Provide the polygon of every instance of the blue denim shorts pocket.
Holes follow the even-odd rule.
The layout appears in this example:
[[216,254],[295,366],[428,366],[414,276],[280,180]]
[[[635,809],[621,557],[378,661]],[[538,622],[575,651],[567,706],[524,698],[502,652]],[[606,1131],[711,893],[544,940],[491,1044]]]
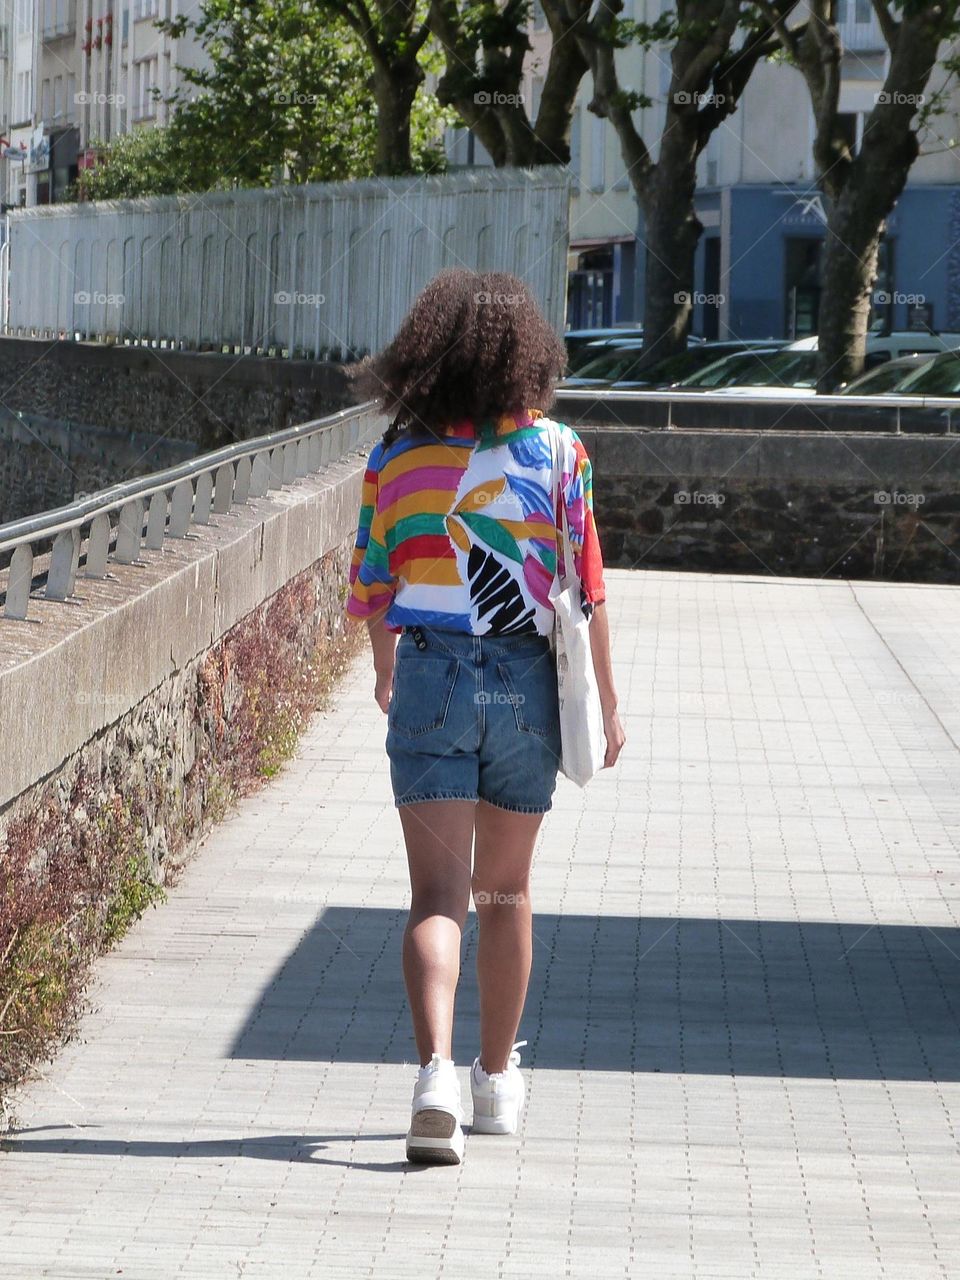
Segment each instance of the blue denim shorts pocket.
[[532,734],[542,738],[549,738],[555,733],[559,715],[559,705],[555,661],[551,652],[497,661],[497,671],[515,715],[517,728],[520,732]]
[[436,655],[427,656],[398,649],[395,664],[393,690],[388,709],[388,728],[393,732],[407,738],[415,738],[444,727],[460,665],[456,658]]

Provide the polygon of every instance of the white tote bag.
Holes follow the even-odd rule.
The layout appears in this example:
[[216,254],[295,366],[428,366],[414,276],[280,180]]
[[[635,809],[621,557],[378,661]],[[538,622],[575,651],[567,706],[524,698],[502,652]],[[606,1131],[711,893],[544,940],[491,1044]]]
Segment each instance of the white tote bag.
[[566,508],[562,490],[562,460],[558,429],[551,423],[548,430],[550,436],[554,479],[552,491],[554,513],[559,503],[561,515],[558,531],[563,539],[564,581],[559,578],[559,555],[555,578],[548,594],[555,611],[555,624],[551,642],[556,656],[562,747],[561,772],[580,787],[584,787],[603,765],[606,747],[601,701],[593,663],[589,632],[589,622],[581,606],[580,583],[575,566],[567,522]]

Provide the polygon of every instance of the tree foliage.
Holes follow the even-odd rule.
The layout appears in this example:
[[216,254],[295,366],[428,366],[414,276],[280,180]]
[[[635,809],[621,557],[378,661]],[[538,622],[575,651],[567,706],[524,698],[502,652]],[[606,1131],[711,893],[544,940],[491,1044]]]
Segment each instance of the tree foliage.
[[[167,127],[143,128],[110,141],[93,143],[102,158],[98,168],[81,172],[74,194],[94,199],[272,185],[280,181],[332,181],[366,177],[393,167],[381,164],[383,113],[374,95],[375,70],[367,43],[335,5],[308,5],[289,0],[266,4],[227,0],[205,0],[198,16],[158,20],[156,25],[174,38],[190,37],[204,48],[208,61],[200,68],[180,66],[181,86],[167,100],[173,110]],[[437,172],[444,167],[442,131],[455,117],[432,96],[418,91],[422,74],[413,87],[402,132],[403,172]],[[421,56],[424,71],[432,65],[426,49]],[[391,120],[390,133],[395,139],[396,119]]]

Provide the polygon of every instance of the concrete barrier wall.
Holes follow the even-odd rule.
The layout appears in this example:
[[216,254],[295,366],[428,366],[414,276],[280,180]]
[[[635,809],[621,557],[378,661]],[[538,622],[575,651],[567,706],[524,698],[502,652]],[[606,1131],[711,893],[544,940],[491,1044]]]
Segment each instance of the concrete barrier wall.
[[[122,721],[149,695],[203,654],[292,580],[331,555],[337,557],[337,597],[343,600],[343,576],[356,525],[364,460],[359,454],[261,499],[214,517],[199,533],[165,545],[161,552],[143,551],[141,564],[112,564],[108,579],[77,579],[76,598],[65,602],[38,600],[29,622],[0,622],[0,813],[110,726]],[[339,626],[336,610],[324,623]]]

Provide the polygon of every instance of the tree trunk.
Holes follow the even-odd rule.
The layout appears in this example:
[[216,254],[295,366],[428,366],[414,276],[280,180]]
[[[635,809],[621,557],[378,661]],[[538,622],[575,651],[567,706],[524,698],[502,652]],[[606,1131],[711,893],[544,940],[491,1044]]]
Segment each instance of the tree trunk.
[[816,122],[814,153],[820,187],[832,200],[822,258],[819,328],[818,392],[827,392],[862,371],[871,292],[876,276],[879,241],[884,222],[895,206],[919,151],[917,117],[941,42],[951,32],[957,9],[956,0],[942,5],[905,8],[897,20],[883,4],[875,6],[891,53],[884,85],[864,123],[860,152],[853,155],[838,123],[841,47],[829,0],[813,0],[813,18],[792,50],[809,89]]
[[824,282],[819,309],[818,332],[819,361],[817,391],[827,393],[855,377],[863,370],[866,338],[872,291],[876,277],[880,233],[878,220],[857,210],[855,199],[848,188],[829,217],[822,253],[821,276]]
[[669,113],[662,139],[660,157],[639,192],[645,219],[646,261],[643,364],[685,351],[693,304],[695,253],[703,227],[694,209],[697,151],[695,134],[696,120],[674,116],[672,122]]
[[412,105],[424,74],[415,59],[387,62],[374,59],[373,90],[376,107],[376,124],[375,173],[381,176],[396,176],[410,173],[413,168],[410,137]]
[[861,151],[849,167],[843,189],[835,196],[828,219],[821,274],[823,283],[819,322],[819,351],[818,390],[827,393],[863,370],[871,291],[876,278],[879,241],[883,226],[901,193],[919,149],[916,134],[905,121],[875,108],[868,120]]

